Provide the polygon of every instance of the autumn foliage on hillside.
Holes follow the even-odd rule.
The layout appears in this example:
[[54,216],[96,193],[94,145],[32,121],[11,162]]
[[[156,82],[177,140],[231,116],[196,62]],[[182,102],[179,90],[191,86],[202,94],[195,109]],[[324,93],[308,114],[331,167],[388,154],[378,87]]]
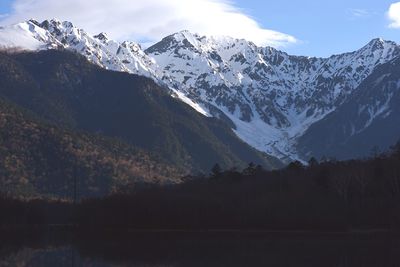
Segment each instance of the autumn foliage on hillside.
[[155,160],[152,156],[122,142],[95,135],[82,132],[73,132],[52,126],[35,119],[11,104],[1,101],[0,106],[0,186],[2,193],[22,197],[44,196],[62,198],[71,198],[75,184],[78,189],[77,196],[102,196],[117,191],[129,184],[148,182],[155,183],[160,182],[175,182],[180,181],[171,179],[179,176],[183,173],[174,168]]

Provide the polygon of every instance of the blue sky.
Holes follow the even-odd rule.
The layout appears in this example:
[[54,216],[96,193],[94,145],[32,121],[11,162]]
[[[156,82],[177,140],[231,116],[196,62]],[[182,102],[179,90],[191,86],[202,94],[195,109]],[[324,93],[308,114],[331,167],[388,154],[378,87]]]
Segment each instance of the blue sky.
[[[108,5],[106,0],[90,0],[99,4],[90,6],[81,3],[91,1],[70,0],[0,0],[0,14],[10,14],[2,21],[14,22],[32,17],[40,19],[55,17],[62,19],[70,20],[79,26],[95,33],[103,29],[118,39],[125,38],[133,38],[137,40],[155,40],[175,31],[184,29],[187,23],[189,30],[214,34],[226,31],[228,35],[235,35],[234,29],[242,27],[242,38],[254,39],[257,44],[257,35],[267,39],[266,45],[273,45],[292,54],[314,56],[328,56],[333,54],[357,50],[373,38],[380,37],[400,43],[400,29],[389,28],[390,22],[387,15],[390,6],[395,0],[332,0],[327,1],[309,0],[250,1],[242,0],[229,1],[223,0],[192,0],[191,5],[185,5],[189,0],[185,2],[177,0],[147,0],[148,3],[164,7],[168,11],[150,9],[154,14],[141,14],[152,19],[151,23],[158,20],[164,25],[152,25],[147,31],[142,30],[149,24],[143,17],[126,14],[123,25],[115,26],[115,18],[130,10],[137,12],[134,8],[123,8],[114,10],[112,6],[93,11],[93,16],[89,15],[94,6]],[[226,14],[232,12],[241,15],[231,18],[238,21],[237,25],[217,27],[223,22],[218,20],[219,14]],[[165,17],[168,13],[175,16],[179,16],[179,12],[191,14],[181,18],[180,24]],[[133,3],[131,6],[144,5],[142,0],[113,0],[122,3]],[[198,25],[200,21],[192,20],[203,9],[205,14],[199,14],[199,20],[209,20],[209,25]],[[109,21],[105,21],[105,14],[109,11],[116,16]],[[71,1],[75,1],[75,10],[66,8]],[[281,35],[273,35],[263,29],[272,30],[281,33]],[[13,10],[10,5],[18,3],[18,10]],[[256,26],[247,17],[252,19],[260,25]],[[248,36],[243,32],[247,31],[248,26]],[[100,14],[96,19],[94,14]],[[200,3],[207,2],[207,6]],[[230,17],[226,17],[229,23]],[[144,6],[141,10],[146,10]],[[78,10],[82,11],[81,15]]]
[[1,1],[0,2],[0,14],[2,14],[9,13],[11,10],[11,2],[13,1],[9,0],[3,0]]
[[325,56],[337,53],[346,52],[358,49],[372,39],[377,37],[400,42],[400,30],[387,27],[389,23],[386,14],[390,5],[397,1],[385,0],[303,0],[254,1],[238,0],[236,2],[239,7],[245,8],[246,12],[256,19],[264,26],[290,34],[301,40],[298,44],[292,45],[285,50],[294,54],[313,55],[320,55]]

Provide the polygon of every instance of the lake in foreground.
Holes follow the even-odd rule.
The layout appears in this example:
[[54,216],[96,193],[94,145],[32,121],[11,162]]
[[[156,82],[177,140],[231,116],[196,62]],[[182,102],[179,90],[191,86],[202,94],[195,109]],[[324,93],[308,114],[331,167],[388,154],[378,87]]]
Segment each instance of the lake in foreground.
[[400,266],[400,242],[398,238],[390,234],[368,233],[347,235],[341,234],[276,233],[258,232],[158,232],[112,231],[72,233],[68,231],[49,230],[41,231],[14,230],[5,232],[0,240],[0,266],[38,267],[89,266],[95,267],[112,266],[144,266],[148,267],[169,266],[242,266],[323,267],[373,267]]

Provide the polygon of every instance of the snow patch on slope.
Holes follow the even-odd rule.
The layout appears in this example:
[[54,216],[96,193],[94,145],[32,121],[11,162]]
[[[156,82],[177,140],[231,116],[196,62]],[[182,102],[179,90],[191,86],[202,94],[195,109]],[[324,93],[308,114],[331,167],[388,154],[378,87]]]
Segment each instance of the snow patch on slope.
[[212,116],[208,111],[207,113],[206,109],[199,104],[194,102],[183,94],[183,93],[175,89],[171,88],[169,89],[171,89],[173,93],[172,96],[175,98],[177,98],[188,105],[201,114],[207,117],[212,117]]
[[[146,76],[171,89],[171,95],[187,104],[204,116],[219,116],[215,110],[219,110],[236,126],[234,130],[238,137],[257,149],[282,159],[299,159],[295,150],[297,139],[304,134],[309,127],[335,110],[348,99],[361,82],[371,74],[376,67],[393,59],[400,55],[400,48],[396,43],[375,39],[358,51],[325,58],[317,58],[292,56],[270,47],[258,47],[253,43],[244,40],[221,36],[204,37],[184,31],[171,35],[144,51],[139,44],[127,41],[120,43],[110,39],[103,33],[93,36],[67,22],[52,20],[40,23],[31,21],[0,28],[0,45],[11,48],[18,47],[29,50],[37,50],[53,48],[62,48],[74,51],[83,55],[90,61],[106,69],[131,73]],[[371,120],[387,110],[371,110]]]
[[34,50],[46,49],[45,43],[41,42],[37,35],[35,27],[26,23],[20,23],[15,25],[3,27],[0,27],[0,47],[4,49],[17,48],[23,50],[36,51]]

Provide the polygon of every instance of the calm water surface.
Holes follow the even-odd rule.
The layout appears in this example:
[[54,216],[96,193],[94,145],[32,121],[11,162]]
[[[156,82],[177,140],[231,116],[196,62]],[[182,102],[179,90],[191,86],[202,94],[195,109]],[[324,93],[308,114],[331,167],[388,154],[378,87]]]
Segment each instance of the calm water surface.
[[232,233],[218,233],[214,232],[186,233],[158,232],[154,233],[122,232],[109,232],[75,233],[56,231],[33,232],[21,230],[13,233],[7,232],[0,240],[0,266],[38,267],[89,266],[97,267],[110,266],[144,266],[148,267],[175,266],[252,266],[313,267],[346,267],[350,266],[363,267],[371,267],[400,266],[400,244],[394,236],[389,235],[365,234],[352,236],[332,234],[317,235],[303,234]]

